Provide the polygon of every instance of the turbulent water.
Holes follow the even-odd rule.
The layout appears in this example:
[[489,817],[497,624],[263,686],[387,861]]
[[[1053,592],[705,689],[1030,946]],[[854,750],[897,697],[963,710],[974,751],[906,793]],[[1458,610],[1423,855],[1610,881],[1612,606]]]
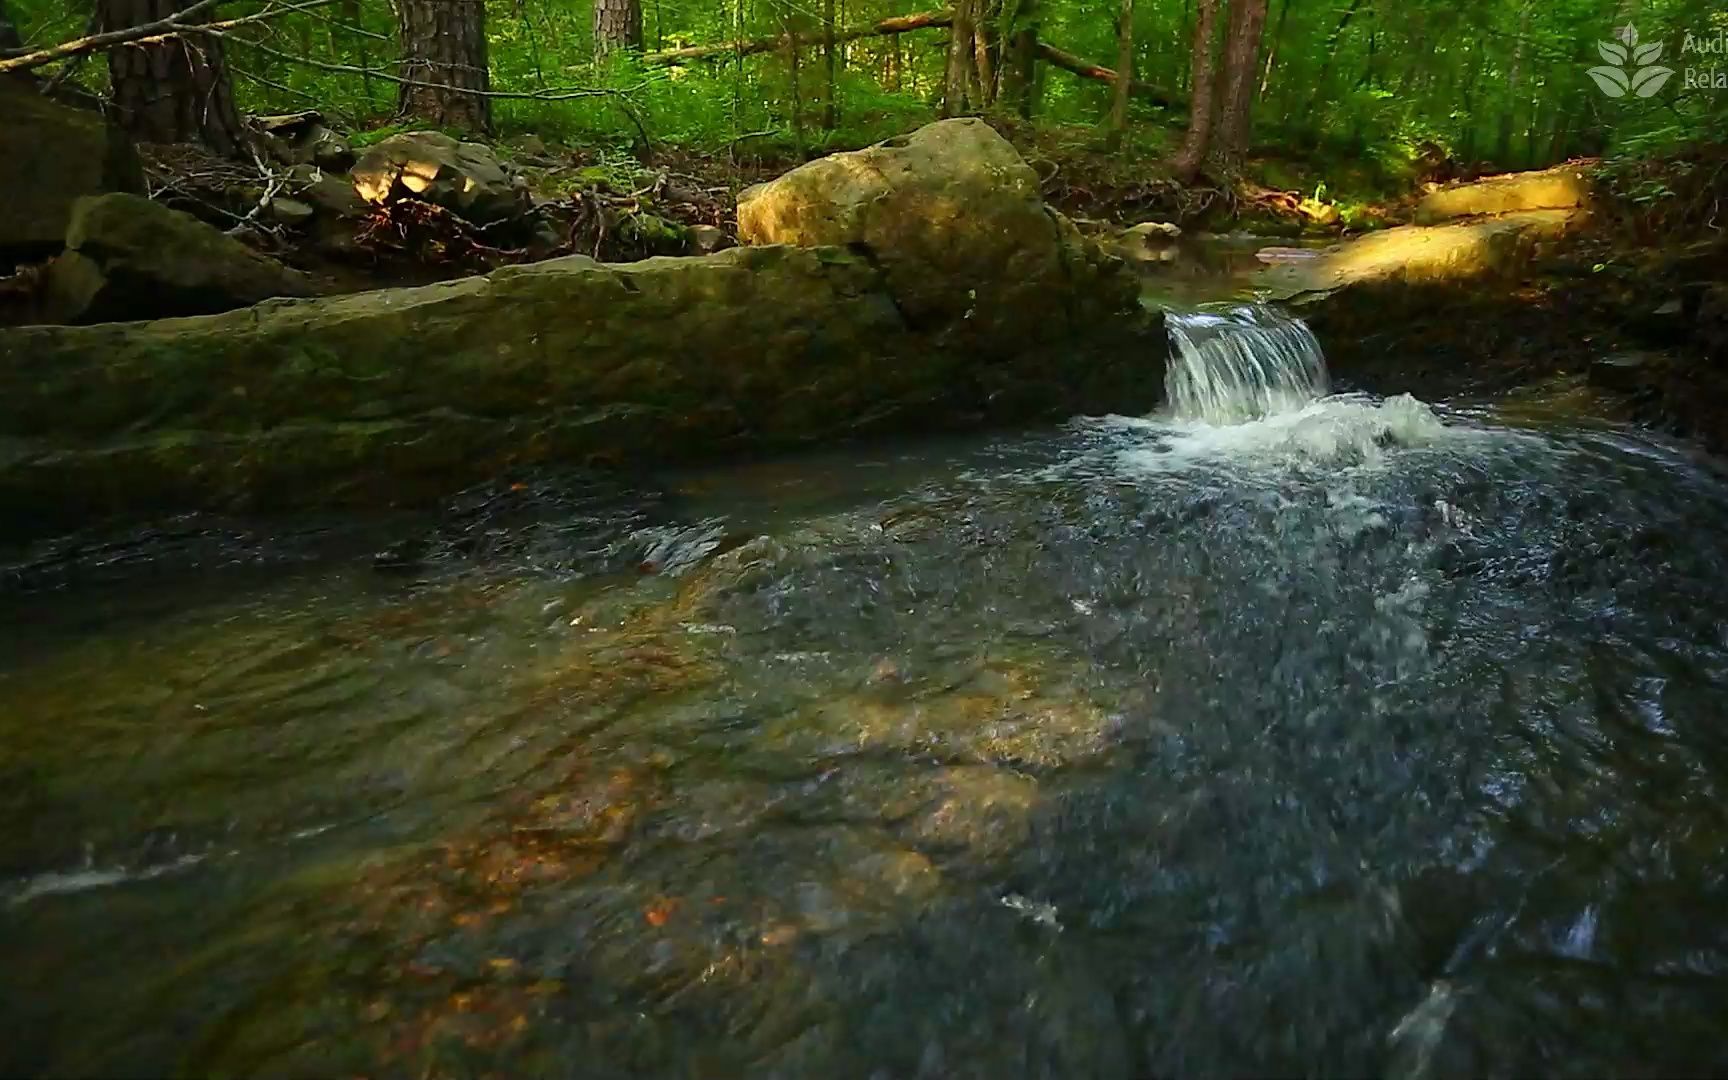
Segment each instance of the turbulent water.
[[1728,1000],[1728,735],[1721,716],[1728,670],[1728,486],[1680,449],[1596,424],[1523,429],[1411,400],[1326,395],[1323,362],[1304,328],[1259,310],[1176,318],[1169,416],[1092,418],[1055,433],[890,447],[661,478],[657,488],[567,478],[464,498],[434,520],[254,527],[187,521],[127,537],[72,538],[8,562],[0,701],[0,1072],[63,1074],[858,1076],[1659,1074],[1721,1071]]

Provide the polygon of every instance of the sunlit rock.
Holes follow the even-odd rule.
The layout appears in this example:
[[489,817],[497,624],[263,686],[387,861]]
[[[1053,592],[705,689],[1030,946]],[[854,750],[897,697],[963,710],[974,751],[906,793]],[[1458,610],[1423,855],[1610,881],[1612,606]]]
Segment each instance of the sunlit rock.
[[1504,214],[1522,211],[1568,209],[1587,206],[1590,198],[1590,182],[1582,168],[1572,165],[1563,165],[1548,170],[1507,174],[1437,190],[1427,195],[1418,205],[1415,215],[1417,224],[1429,225],[1461,218]]
[[527,189],[515,183],[489,146],[460,141],[439,132],[421,131],[393,135],[364,150],[350,172],[356,192],[369,203],[384,204],[402,197],[411,197],[442,206],[473,222],[488,223],[516,216],[529,208]]
[[1037,174],[1005,139],[979,119],[945,120],[859,151],[829,155],[741,193],[738,201],[739,239],[746,244],[842,245],[865,253],[881,270],[900,310],[915,324],[943,321],[954,332],[976,337],[1019,335],[1047,338],[1052,330],[1130,308],[1137,289],[1120,262],[1080,235],[1071,222],[1043,204]]

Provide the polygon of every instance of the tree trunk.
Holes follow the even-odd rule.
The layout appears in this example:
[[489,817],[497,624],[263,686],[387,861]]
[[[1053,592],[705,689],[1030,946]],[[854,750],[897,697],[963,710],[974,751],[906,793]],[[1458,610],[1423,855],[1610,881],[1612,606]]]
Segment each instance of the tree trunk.
[[[220,38],[202,35],[110,49],[107,53],[115,116],[120,126],[140,142],[199,142],[222,156],[235,156],[248,146],[224,63]],[[189,0],[101,0],[100,16],[103,30],[118,30],[164,19],[189,6]]]
[[1218,0],[1198,0],[1192,48],[1190,111],[1189,126],[1182,146],[1172,164],[1172,170],[1178,179],[1187,182],[1195,177],[1210,148],[1216,96],[1214,41]]
[[1109,117],[1106,149],[1113,151],[1119,149],[1127,126],[1127,110],[1133,74],[1133,0],[1121,0],[1117,31],[1118,37],[1118,56],[1117,75]]
[[399,69],[402,82],[397,106],[401,115],[425,120],[436,126],[486,134],[491,131],[490,91],[484,0],[397,0],[402,56]]
[[1216,131],[1211,156],[1223,174],[1233,174],[1239,167],[1249,145],[1250,119],[1255,93],[1259,47],[1268,11],[1268,0],[1232,0],[1228,34],[1226,40],[1223,85]]
[[995,102],[997,90],[996,72],[997,62],[996,44],[990,34],[990,28],[994,23],[1000,7],[990,0],[977,0],[974,13],[974,73],[976,77],[978,94],[975,102],[979,108],[986,108]]
[[1266,95],[1270,84],[1279,46],[1282,40],[1290,8],[1290,0],[1281,0],[1280,15],[1268,46],[1266,60],[1257,95],[1262,98]]
[[945,118],[965,114],[971,108],[968,94],[975,81],[975,34],[970,0],[957,0],[953,12],[944,89],[944,98],[941,113]]
[[836,0],[824,0],[823,13],[823,45],[825,69],[825,80],[823,126],[825,130],[833,130],[837,124],[837,108],[836,97],[837,75],[836,10]]
[[791,110],[790,119],[795,149],[800,160],[807,157],[807,145],[803,124],[803,106],[800,73],[800,45],[795,23],[796,15],[788,0],[782,0],[780,16],[785,32]]
[[641,50],[643,46],[643,21],[640,0],[593,0],[592,24],[595,54],[601,56],[623,49]]
[[1036,0],[1020,0],[1007,8],[1004,17],[1002,60],[999,78],[1002,93],[1021,117],[1031,119],[1033,91],[1035,85],[1038,36]]

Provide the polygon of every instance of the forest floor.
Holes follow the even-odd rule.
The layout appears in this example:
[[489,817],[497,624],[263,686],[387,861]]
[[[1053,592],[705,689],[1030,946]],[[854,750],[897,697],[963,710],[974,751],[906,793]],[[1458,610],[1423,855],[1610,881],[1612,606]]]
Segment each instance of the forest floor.
[[[744,189],[794,169],[803,160],[782,150],[737,142],[707,151],[663,145],[634,153],[613,148],[549,145],[534,135],[493,141],[496,155],[525,180],[534,198],[536,220],[519,227],[476,228],[454,215],[416,204],[394,206],[358,223],[350,236],[250,222],[248,236],[268,253],[321,278],[330,292],[427,283],[567,254],[582,254],[611,262],[699,252],[735,242],[737,198]],[[1147,221],[1174,222],[1191,231],[1244,232],[1273,238],[1334,237],[1406,222],[1430,175],[1418,172],[1390,180],[1355,165],[1276,153],[1253,156],[1233,183],[1179,183],[1167,173],[1163,141],[1132,143],[1118,152],[1101,149],[1097,129],[992,120],[1039,175],[1045,199],[1090,232],[1107,233]],[[209,158],[189,146],[145,148],[153,190],[174,205],[226,228],[255,204],[267,177],[246,165]],[[356,143],[374,140],[378,133],[358,133]],[[532,234],[540,220],[550,229]]]

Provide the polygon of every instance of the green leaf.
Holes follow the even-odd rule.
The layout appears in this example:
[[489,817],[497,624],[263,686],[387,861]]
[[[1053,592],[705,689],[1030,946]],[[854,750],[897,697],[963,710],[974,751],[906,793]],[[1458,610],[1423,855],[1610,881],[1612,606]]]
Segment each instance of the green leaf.
[[1674,73],[1673,69],[1662,66],[1640,68],[1629,83],[1631,88],[1638,98],[1648,98],[1657,93]]
[[1622,45],[1612,42],[1598,42],[1598,50],[1603,59],[1610,64],[1619,65],[1625,65],[1629,60],[1628,50]]
[[1624,71],[1617,67],[1598,66],[1588,69],[1587,73],[1596,83],[1603,93],[1616,99],[1625,96],[1630,88],[1630,79]]
[[1664,47],[1661,42],[1653,42],[1638,47],[1633,54],[1633,62],[1640,66],[1653,64],[1660,59]]

